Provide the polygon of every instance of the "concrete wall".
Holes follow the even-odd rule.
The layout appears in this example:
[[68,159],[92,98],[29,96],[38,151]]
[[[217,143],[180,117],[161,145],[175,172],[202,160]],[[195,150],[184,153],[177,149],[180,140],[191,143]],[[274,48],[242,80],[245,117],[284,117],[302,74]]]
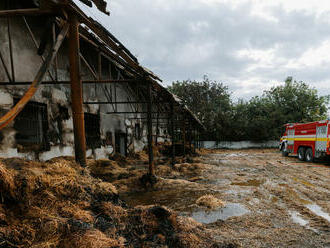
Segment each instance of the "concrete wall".
[[[74,152],[73,148],[74,144],[72,111],[70,105],[70,87],[61,85],[42,86],[31,101],[46,104],[48,111],[48,120],[49,128],[47,134],[50,148],[42,151],[32,149],[27,152],[21,152],[15,140],[16,131],[14,127],[14,122],[0,132],[2,138],[0,144],[0,157],[20,157],[44,160],[59,156],[72,156]],[[127,133],[127,144],[130,152],[142,151],[147,143],[146,132],[146,125],[139,120],[131,120],[132,115],[106,114],[114,111],[113,105],[84,105],[84,111],[88,113],[99,114],[100,118],[101,148],[87,150],[87,155],[96,159],[105,158],[114,152],[115,133]],[[31,38],[21,17],[11,19],[13,52],[16,82],[32,82],[42,62],[41,56],[37,55],[37,50]],[[138,101],[139,99],[134,92],[122,84],[96,84],[92,85],[84,85],[83,89],[84,101],[94,102],[114,100],[116,95],[118,101]],[[13,107],[14,98],[21,98],[29,87],[19,86],[0,86],[0,117]],[[59,81],[70,81],[69,72],[68,45],[66,40],[62,46],[57,57],[58,65],[57,72]],[[125,72],[115,66],[113,62],[103,57],[102,62],[102,72],[101,79],[126,79]],[[0,19],[0,50],[4,58],[7,67],[10,72],[10,58],[8,37],[5,19]],[[98,52],[88,43],[81,41],[81,52],[93,69],[98,73]],[[27,18],[32,31],[39,43],[46,21],[42,17]],[[81,61],[81,75],[83,80],[94,80],[93,76],[85,64]],[[0,62],[0,83],[9,81]],[[134,130],[137,123],[141,126],[142,135],[141,139],[137,139],[134,134]],[[127,112],[133,110],[130,105],[117,105],[117,111]],[[69,115],[68,119],[61,119],[61,108],[67,108]],[[112,140],[109,145],[107,139],[107,133],[112,133]],[[55,78],[55,67],[51,66],[50,71]],[[51,81],[50,77],[47,73],[43,81]],[[45,54],[49,51],[51,44],[48,44]],[[139,113],[133,117],[142,117]],[[142,111],[145,106],[138,106]]]
[[256,142],[248,141],[241,141],[237,142],[223,141],[219,142],[213,141],[202,141],[201,144],[203,148],[212,149],[237,149],[256,148],[278,148],[279,144],[279,141]]

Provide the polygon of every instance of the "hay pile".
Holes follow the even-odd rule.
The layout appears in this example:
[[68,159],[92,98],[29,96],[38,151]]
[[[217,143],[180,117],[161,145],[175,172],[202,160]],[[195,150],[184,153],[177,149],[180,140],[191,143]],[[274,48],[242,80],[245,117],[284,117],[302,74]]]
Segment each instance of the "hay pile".
[[110,181],[123,178],[127,178],[129,174],[128,168],[124,168],[120,166],[119,166],[118,162],[117,162],[113,160],[88,160],[88,161],[87,165],[91,172],[92,176],[99,178],[106,181]]
[[209,208],[210,209],[214,209],[222,207],[226,206],[225,205],[225,203],[219,199],[215,197],[212,195],[205,195],[201,197],[196,201],[196,203],[197,205]]
[[172,178],[186,178],[199,176],[206,170],[210,168],[210,165],[202,163],[197,163],[191,162],[193,163],[181,163],[175,164],[173,168],[169,165],[160,165],[156,167],[156,174],[163,177]]
[[62,248],[73,247],[88,248],[133,247],[218,247],[202,225],[178,216],[173,212],[162,207],[153,206],[129,208],[119,199],[116,188],[112,184],[93,177],[87,168],[82,168],[69,158],[58,158],[45,163],[28,161],[17,159],[0,159],[0,248],[24,247],[45,248],[57,247]]

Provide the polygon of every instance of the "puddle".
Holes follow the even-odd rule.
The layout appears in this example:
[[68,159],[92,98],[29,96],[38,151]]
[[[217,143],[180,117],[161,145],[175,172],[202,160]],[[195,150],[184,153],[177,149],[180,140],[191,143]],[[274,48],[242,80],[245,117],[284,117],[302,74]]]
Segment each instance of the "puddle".
[[234,195],[243,194],[247,194],[252,193],[252,190],[250,189],[242,189],[238,188],[240,189],[230,189],[225,191],[226,194]]
[[299,213],[295,211],[289,211],[289,213],[291,216],[291,218],[293,222],[302,226],[306,226],[309,222],[301,217],[300,213]]
[[313,228],[308,225],[309,223],[310,222],[302,218],[300,213],[295,211],[289,211],[289,213],[293,222],[302,226],[310,230],[311,230],[316,233],[320,233],[319,232],[317,229]]
[[222,186],[223,185],[227,185],[231,184],[231,181],[228,179],[203,179],[205,180],[201,180],[200,183],[207,184],[218,185]]
[[215,222],[218,220],[225,220],[231,217],[236,216],[241,216],[250,212],[250,211],[246,209],[243,205],[236,203],[230,203],[226,205],[226,207],[211,211],[200,210],[192,213],[191,217],[195,219],[197,221],[201,223],[208,224]]
[[129,205],[133,207],[140,205],[160,205],[165,206],[177,211],[189,211],[194,203],[195,204],[196,199],[197,199],[203,195],[205,195],[205,192],[199,191],[188,191],[173,189],[174,190],[158,191],[152,191],[136,193],[122,194],[120,197]]
[[325,219],[329,222],[330,222],[330,215],[322,210],[322,208],[316,204],[310,204],[305,206],[307,207],[307,208],[315,214]]
[[251,179],[253,180],[249,180],[244,182],[232,182],[231,185],[244,186],[253,186],[258,187],[265,182],[263,180]]

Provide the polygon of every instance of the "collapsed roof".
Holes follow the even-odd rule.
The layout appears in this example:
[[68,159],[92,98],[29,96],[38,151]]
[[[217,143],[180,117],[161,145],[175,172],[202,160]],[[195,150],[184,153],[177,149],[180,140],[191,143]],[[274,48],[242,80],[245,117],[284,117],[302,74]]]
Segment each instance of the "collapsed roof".
[[[157,100],[160,96],[163,101],[169,102],[161,107],[169,109],[172,103],[176,108],[175,112],[182,112],[187,119],[200,128],[204,128],[200,121],[198,119],[183,103],[180,99],[168,91],[165,87],[161,85],[161,79],[151,71],[140,65],[138,60],[106,27],[106,23],[109,13],[107,10],[107,2],[103,0],[30,0],[23,3],[30,3],[30,6],[39,6],[39,9],[25,9],[21,14],[28,12],[31,14],[42,14],[60,16],[67,20],[67,13],[63,9],[76,14],[81,24],[80,28],[86,32],[91,39],[101,47],[116,65],[123,69],[131,79],[137,79],[140,81],[150,82],[152,85],[152,89],[155,94]],[[13,10],[11,14],[15,15],[20,14],[20,10]]]

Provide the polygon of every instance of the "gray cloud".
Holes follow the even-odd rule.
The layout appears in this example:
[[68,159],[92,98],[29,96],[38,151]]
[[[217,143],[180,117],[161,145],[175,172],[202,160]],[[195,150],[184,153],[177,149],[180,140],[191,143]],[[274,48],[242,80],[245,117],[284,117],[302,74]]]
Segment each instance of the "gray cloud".
[[[120,39],[138,58],[140,63],[152,70],[162,78],[167,85],[176,80],[199,79],[206,74],[212,79],[223,82],[228,85],[237,97],[248,98],[268,88],[274,82],[283,81],[289,74],[300,80],[311,82],[315,87],[319,81],[328,81],[330,75],[329,64],[308,67],[304,66],[292,69],[287,64],[289,60],[298,59],[309,49],[320,46],[323,42],[329,39],[329,29],[330,25],[326,18],[326,14],[319,15],[301,10],[288,12],[280,5],[269,9],[270,13],[274,20],[269,20],[252,14],[252,5],[247,2],[234,6],[227,3],[208,4],[195,0],[166,1],[158,0],[153,1],[147,0],[134,1],[130,0],[112,0],[109,4],[111,16],[106,22],[112,33]],[[274,60],[266,65],[258,58],[247,56],[238,56],[238,52],[246,49],[262,51],[272,50]]]

